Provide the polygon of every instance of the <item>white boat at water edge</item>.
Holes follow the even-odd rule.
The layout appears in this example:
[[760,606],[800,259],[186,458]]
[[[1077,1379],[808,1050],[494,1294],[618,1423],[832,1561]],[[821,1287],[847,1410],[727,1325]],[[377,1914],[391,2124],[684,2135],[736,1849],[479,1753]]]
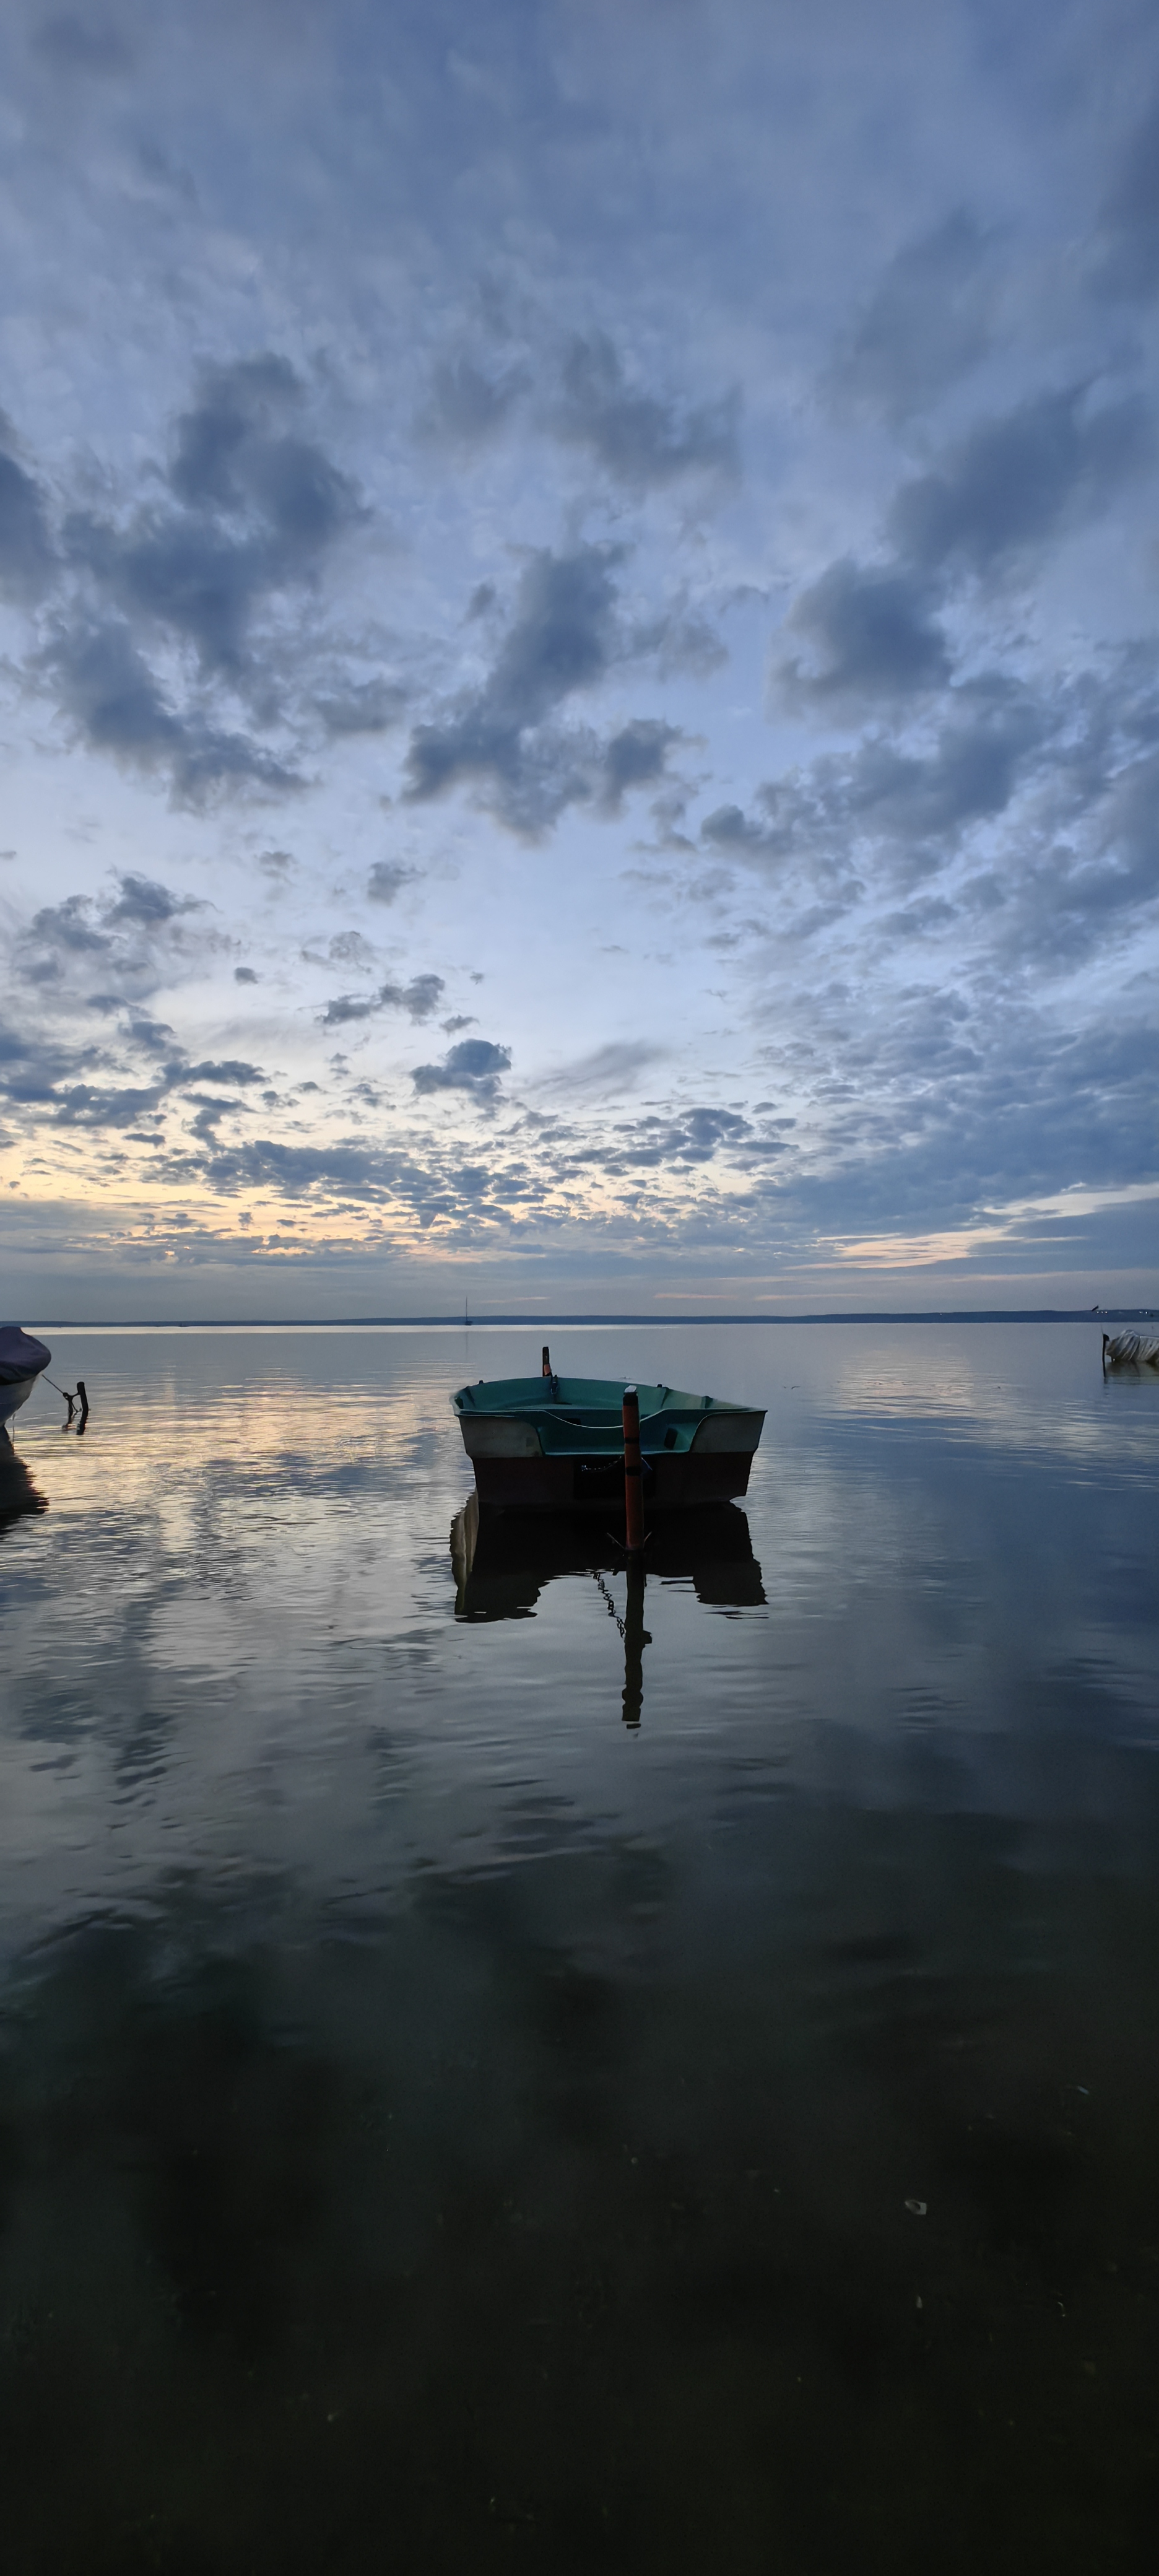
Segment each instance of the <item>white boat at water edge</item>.
[[19,1408],[26,1402],[42,1372],[47,1368],[52,1356],[50,1349],[15,1325],[2,1325],[0,1329],[0,1427],[5,1427]]
[[1159,1338],[1146,1337],[1134,1332],[1122,1332],[1112,1336],[1104,1332],[1102,1354],[1104,1371],[1108,1368],[1149,1368],[1159,1370]]

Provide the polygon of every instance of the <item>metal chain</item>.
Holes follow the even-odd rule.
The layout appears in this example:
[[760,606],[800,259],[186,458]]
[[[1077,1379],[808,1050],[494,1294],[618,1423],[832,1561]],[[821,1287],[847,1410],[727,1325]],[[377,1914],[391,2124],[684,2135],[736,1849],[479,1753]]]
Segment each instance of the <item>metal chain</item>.
[[600,1573],[595,1571],[593,1578],[606,1604],[609,1616],[614,1620],[622,1641],[626,1641],[625,1622],[616,1609],[615,1603]]

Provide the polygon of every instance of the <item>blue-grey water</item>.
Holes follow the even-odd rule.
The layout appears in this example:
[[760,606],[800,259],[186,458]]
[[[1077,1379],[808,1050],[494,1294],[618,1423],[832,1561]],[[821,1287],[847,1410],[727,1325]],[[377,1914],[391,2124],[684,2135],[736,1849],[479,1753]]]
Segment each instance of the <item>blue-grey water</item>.
[[83,1440],[42,1386],[0,1471],[3,1690],[0,1864],[0,2495],[10,2576],[529,2569],[845,2576],[852,2570],[1134,2570],[1150,2563],[1159,2508],[1159,1380],[1102,1378],[1097,1326],[575,1328],[551,1334],[557,1368],[679,1383],[769,1408],[746,1505],[655,1538],[634,1659],[626,1577],[601,1523],[453,1526],[471,1486],[447,1394],[462,1380],[537,1367],[539,1330],[84,1333],[53,1335],[55,1378],[85,1377],[93,1409]]

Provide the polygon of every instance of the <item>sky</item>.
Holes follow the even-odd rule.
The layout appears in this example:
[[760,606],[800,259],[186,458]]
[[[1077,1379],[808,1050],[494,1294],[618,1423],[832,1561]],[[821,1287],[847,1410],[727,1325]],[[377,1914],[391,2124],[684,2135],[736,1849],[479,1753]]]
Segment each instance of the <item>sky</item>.
[[538,1311],[747,1312],[1159,1302],[1156,987],[1159,874],[1159,16],[1146,0],[487,0],[113,0],[71,8],[9,0],[0,20],[0,925],[0,1305],[14,1320]]

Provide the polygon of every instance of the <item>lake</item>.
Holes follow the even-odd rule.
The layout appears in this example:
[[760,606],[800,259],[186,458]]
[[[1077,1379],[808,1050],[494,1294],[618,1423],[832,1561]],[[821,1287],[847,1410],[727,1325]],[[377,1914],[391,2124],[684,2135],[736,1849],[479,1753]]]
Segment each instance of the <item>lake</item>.
[[557,1369],[675,1383],[768,1407],[746,1504],[653,1537],[642,1619],[604,1526],[464,1519],[471,1479],[447,1396],[464,1379],[537,1371],[542,1328],[50,1333],[55,1378],[85,1377],[93,1412],[80,1440],[43,1384],[20,1417],[0,1481],[4,1677],[0,1822],[0,2443],[6,2568],[61,2576],[513,2569],[845,2576],[865,2570],[1133,2570],[1149,2562],[1159,2510],[1159,1380],[1102,1378],[1097,1324],[552,1328]]

